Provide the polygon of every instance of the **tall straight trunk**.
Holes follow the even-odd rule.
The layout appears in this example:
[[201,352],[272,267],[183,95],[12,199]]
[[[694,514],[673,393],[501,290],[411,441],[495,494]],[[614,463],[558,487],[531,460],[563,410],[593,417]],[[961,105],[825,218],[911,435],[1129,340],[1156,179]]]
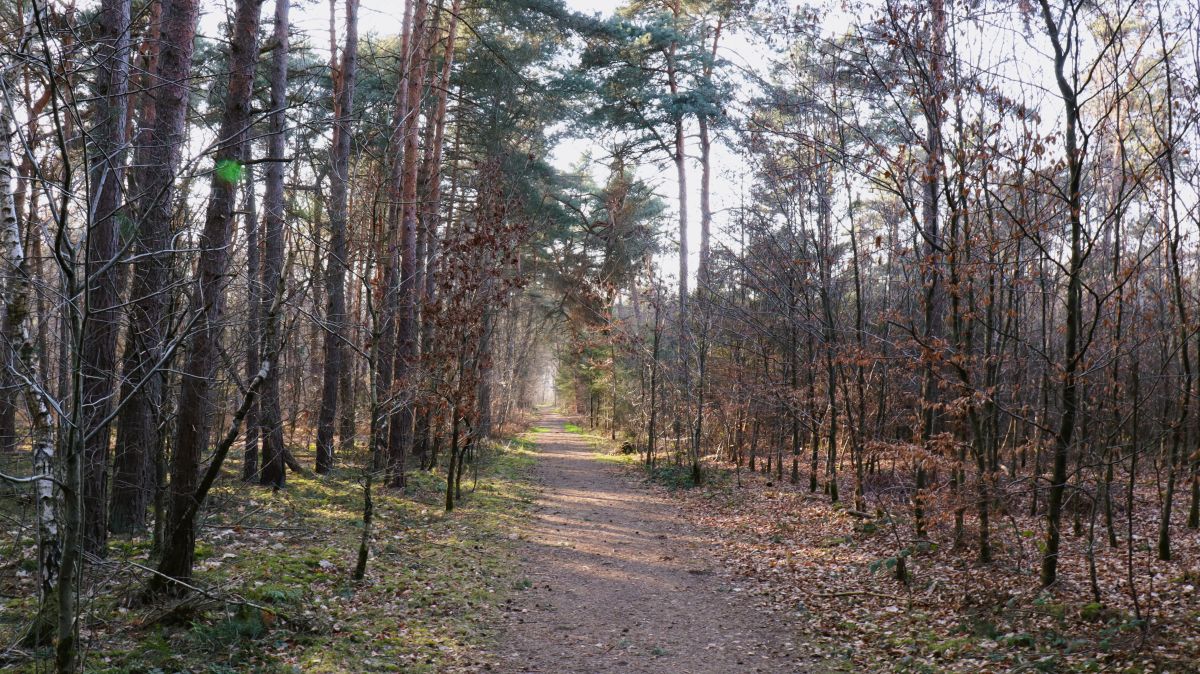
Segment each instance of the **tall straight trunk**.
[[827,449],[827,461],[826,465],[827,481],[826,490],[832,502],[837,502],[839,498],[837,479],[837,436],[838,414],[836,387],[836,367],[835,363],[836,345],[836,335],[833,324],[833,311],[828,284],[828,272],[826,272],[826,279],[821,291],[821,301],[825,317],[824,324],[823,347],[826,381],[826,397],[827,415],[829,419],[826,439]]
[[[427,136],[423,167],[419,170],[424,187],[420,211],[421,225],[425,240],[424,286],[419,292],[423,306],[432,306],[436,299],[437,280],[438,274],[437,262],[440,246],[439,228],[441,211],[441,173],[451,73],[453,67],[462,0],[453,0],[450,12],[440,70],[432,92],[436,99],[429,124],[432,128],[432,137]],[[423,451],[428,451],[434,426],[432,413],[427,406],[419,423]],[[433,321],[423,321],[420,327],[422,348],[428,349],[435,337],[433,333]]]
[[655,293],[650,380],[650,394],[649,411],[647,425],[647,465],[652,469],[655,464],[657,429],[658,399],[658,382],[660,343],[662,328],[660,319],[661,305],[657,284],[652,277],[650,282],[654,284]]
[[[245,373],[248,381],[260,367],[261,355],[261,255],[258,218],[253,171],[246,170],[243,204],[247,257],[247,329]],[[252,482],[259,479],[260,428],[259,407],[260,399],[256,398],[246,415],[242,475],[243,481]]]
[[413,26],[413,0],[406,0],[402,33],[401,62],[401,77],[396,90],[388,159],[390,171],[387,188],[386,229],[378,253],[381,258],[380,267],[378,312],[376,316],[378,339],[373,341],[375,368],[374,384],[376,403],[374,407],[380,415],[372,419],[372,437],[382,445],[371,449],[375,461],[381,461],[388,467],[394,469],[390,452],[391,424],[395,402],[394,371],[396,348],[396,323],[400,311],[398,285],[403,208],[402,204],[405,132],[410,109],[409,102],[410,48]]
[[1176,346],[1183,372],[1183,379],[1178,396],[1177,415],[1172,425],[1170,447],[1167,459],[1165,484],[1163,490],[1158,532],[1157,549],[1158,558],[1163,561],[1171,561],[1172,555],[1170,532],[1172,513],[1182,446],[1185,441],[1187,423],[1190,406],[1192,375],[1190,358],[1188,320],[1186,308],[1179,250],[1180,242],[1179,222],[1168,215],[1163,221],[1168,222],[1167,244],[1175,318],[1177,325]]
[[[819,488],[819,458],[821,442],[820,426],[822,422],[816,411],[817,394],[816,385],[816,359],[815,338],[811,330],[806,341],[805,366],[806,382],[806,393],[804,397],[805,414],[809,419],[809,435],[811,447],[809,492],[814,494]],[[792,410],[793,456],[793,473],[797,482],[799,478],[798,457],[801,444],[800,437],[800,422],[801,410],[796,406]],[[793,378],[790,384],[794,398],[798,398],[798,379],[799,373],[798,338],[795,334],[797,329],[794,323],[789,329],[793,334],[793,343],[790,349],[790,357],[792,361]],[[812,320],[811,305],[807,317]]]
[[[31,308],[33,303],[29,259],[25,254],[12,187],[17,172],[12,155],[12,113],[6,95],[0,97],[0,249],[7,283],[3,289],[6,325],[15,341],[5,345],[14,351],[8,363],[16,379],[27,382],[23,391],[28,418],[31,426],[30,449],[34,478],[39,599],[46,616],[57,608],[56,594],[63,558],[61,515],[54,477],[57,469],[54,419],[51,412],[52,406],[44,387],[44,373],[37,355],[45,347],[37,341],[31,327]],[[34,644],[45,643],[53,621],[40,617],[30,638]],[[8,91],[3,80],[0,71],[0,91]]]
[[157,68],[151,77],[153,97],[151,119],[151,126],[144,143],[140,139],[135,155],[135,192],[128,201],[138,227],[133,251],[138,255],[132,274],[128,323],[122,367],[121,406],[117,421],[112,507],[109,526],[114,533],[131,533],[144,529],[146,511],[154,491],[154,474],[151,469],[162,446],[159,431],[159,413],[162,406],[163,377],[161,369],[169,302],[167,290],[171,273],[172,219],[176,173],[179,169],[190,90],[191,65],[198,12],[198,0],[161,0]]
[[[703,431],[704,404],[706,380],[706,365],[708,345],[709,313],[711,309],[708,302],[710,263],[710,235],[712,216],[710,195],[711,173],[711,155],[710,118],[708,112],[702,112],[698,115],[699,141],[701,155],[700,206],[700,244],[697,286],[702,300],[701,309],[703,313],[698,349],[698,372],[695,396],[696,400],[691,445],[694,459],[693,478],[698,482],[700,475],[698,461]],[[723,23],[718,20],[713,35],[711,52],[702,69],[703,79],[710,84]],[[677,151],[681,148],[677,142]]]
[[[288,63],[288,19],[290,0],[276,0],[272,41],[272,58],[270,74],[270,103],[269,130],[264,200],[264,251],[262,268],[264,297],[263,305],[274,305],[278,286],[274,281],[282,275],[284,260],[284,234],[285,216],[284,193],[284,156],[286,148],[286,130]],[[280,368],[273,368],[264,380],[259,404],[260,424],[263,434],[260,484],[283,488],[286,480],[285,452],[280,397]],[[279,352],[279,344],[264,343],[264,352]],[[276,331],[267,333],[277,340],[283,337]]]
[[[851,437],[851,459],[854,471],[854,509],[861,511],[865,509],[863,450],[862,440],[865,429],[866,407],[866,374],[862,361],[867,351],[864,324],[864,305],[861,263],[858,236],[858,226],[855,216],[855,204],[848,171],[843,171],[843,180],[847,198],[853,286],[855,298],[854,304],[855,318],[854,330],[858,353],[855,359],[854,373],[855,385],[855,422],[850,425]],[[845,154],[845,126],[838,124],[838,133],[840,154]],[[836,81],[832,88],[834,107],[838,109],[837,97],[838,92]],[[847,401],[848,410],[851,404]]]
[[[684,118],[678,113],[674,121],[673,161],[675,165],[678,188],[679,253],[679,292],[678,296],[679,310],[679,352],[682,394],[689,405],[692,398],[690,368],[690,335],[688,309],[689,300],[688,281],[688,228],[686,151],[684,127]],[[673,41],[667,49],[667,71],[669,91],[673,97],[678,95],[680,90],[678,70],[676,59],[678,44]],[[689,443],[689,453],[693,482],[698,485],[702,479],[697,446]],[[673,8],[675,19],[679,20],[682,9],[677,1]]]
[[98,84],[94,126],[90,134],[91,148],[89,163],[91,195],[88,217],[86,274],[80,360],[83,449],[83,543],[85,551],[103,556],[107,550],[108,472],[110,443],[109,422],[116,369],[116,350],[119,325],[119,281],[116,259],[120,252],[118,219],[122,204],[122,185],[125,169],[130,43],[130,0],[103,0],[100,9],[100,35],[97,50]]
[[[950,295],[950,322],[953,341],[958,352],[968,357],[974,354],[974,328],[970,323],[977,311],[970,279],[964,279],[961,272],[966,260],[972,259],[969,211],[966,204],[968,195],[965,185],[965,175],[960,165],[957,178],[957,188],[953,196],[948,196],[951,212],[948,221],[947,246],[947,267],[950,287],[955,289]],[[965,406],[971,434],[971,448],[975,459],[978,484],[977,504],[979,521],[979,562],[987,563],[991,562],[988,481],[988,456],[986,432],[979,406],[973,400]],[[962,544],[966,497],[962,495],[965,482],[966,444],[960,442],[952,472],[952,493],[959,504],[955,511],[954,543],[956,547]],[[971,372],[965,363],[956,363],[954,367],[958,374],[963,396],[967,398],[976,388]],[[957,129],[961,138],[962,129],[960,112],[956,112]],[[963,287],[966,283],[967,307],[963,307]]]
[[[428,60],[428,50],[425,42],[428,1],[415,0],[407,54],[407,103],[404,133],[404,151],[401,182],[401,255],[398,304],[398,332],[393,376],[400,387],[408,388],[410,375],[416,364],[418,341],[416,317],[418,292],[417,277],[418,165],[419,115],[421,94]],[[392,486],[401,487],[405,485],[405,465],[413,444],[414,403],[410,394],[405,394],[393,419],[389,441],[393,472],[390,479]]]
[[[1105,525],[1109,546],[1115,550],[1118,546],[1113,493],[1114,464],[1120,461],[1120,446],[1129,430],[1122,399],[1125,393],[1122,377],[1122,361],[1120,349],[1116,348],[1110,369],[1111,435],[1118,440],[1115,447],[1106,445],[1103,451],[1103,460],[1105,464],[1102,492]],[[1122,268],[1122,226],[1121,183],[1113,180],[1109,200],[1116,216],[1112,219],[1113,241],[1111,263],[1111,281],[1115,290],[1115,317],[1112,334],[1112,342],[1118,345],[1122,343],[1125,321],[1125,284],[1121,282]],[[1121,167],[1126,166],[1126,151],[1124,143],[1117,143],[1110,161]],[[1116,136],[1120,138],[1122,131],[1122,104],[1118,101],[1115,114]]]
[[[928,91],[925,106],[926,136],[926,164],[923,178],[924,194],[922,202],[922,236],[925,242],[924,280],[925,284],[923,340],[929,349],[940,339],[942,331],[942,307],[940,273],[938,259],[941,249],[938,212],[939,188],[942,166],[942,145],[943,97],[942,90],[944,33],[947,26],[943,0],[931,0],[931,12]],[[939,419],[936,410],[938,394],[933,354],[927,354],[923,364],[921,389],[922,413],[920,440],[925,452],[932,453],[932,441],[938,430]],[[916,534],[918,538],[925,538],[925,514],[924,491],[927,486],[927,473],[924,461],[918,457],[913,505]]]
[[823,335],[823,350],[826,381],[826,404],[829,421],[826,441],[827,447],[827,492],[832,502],[837,502],[839,498],[837,479],[837,434],[838,416],[836,376],[837,369],[835,364],[837,348],[835,317],[832,294],[832,250],[834,245],[831,218],[830,198],[832,175],[821,175],[821,182],[818,188],[819,211],[818,216],[819,226],[818,241],[820,246],[818,267],[820,278],[819,299],[822,311]]
[[[358,0],[346,0],[345,40],[340,61],[334,69],[333,131],[330,198],[330,241],[326,269],[327,309],[323,348],[324,356],[322,392],[318,416],[316,444],[316,472],[325,474],[332,469],[334,462],[334,425],[340,393],[345,356],[346,322],[345,281],[346,272],[349,169],[354,93],[356,83],[358,42],[357,23]],[[341,404],[353,404],[344,398]]]
[[208,441],[210,416],[213,408],[211,388],[215,365],[218,361],[218,341],[228,263],[228,245],[236,196],[251,115],[251,91],[258,52],[260,5],[257,0],[238,0],[230,37],[230,71],[224,111],[218,137],[221,141],[214,156],[216,169],[212,174],[208,207],[198,246],[200,250],[192,292],[192,305],[200,314],[188,344],[187,358],[183,367],[177,406],[177,428],[172,459],[168,519],[158,572],[151,581],[150,593],[181,594],[186,588],[171,580],[189,581],[193,570],[197,507],[192,501],[197,490],[200,459]]
[[[1180,454],[1179,449],[1186,432],[1186,427],[1192,396],[1193,377],[1190,358],[1190,335],[1179,248],[1181,236],[1180,219],[1177,204],[1174,104],[1174,80],[1171,56],[1168,52],[1167,40],[1160,6],[1156,28],[1164,51],[1164,65],[1166,93],[1165,115],[1166,119],[1164,158],[1165,169],[1164,222],[1168,224],[1168,248],[1179,343],[1178,350],[1184,377],[1179,397],[1180,408],[1174,429],[1159,527],[1158,556],[1160,560],[1169,561],[1172,556],[1170,534],[1172,506]],[[1194,528],[1200,523],[1200,506],[1197,502],[1196,479],[1193,467],[1192,486],[1192,503],[1187,526]]]
[[1065,108],[1065,149],[1068,171],[1066,202],[1069,213],[1070,252],[1067,268],[1067,287],[1062,384],[1060,391],[1062,413],[1054,441],[1051,478],[1046,515],[1046,532],[1041,563],[1040,581],[1044,588],[1056,583],[1062,506],[1068,480],[1067,463],[1075,429],[1078,403],[1078,373],[1081,357],[1079,340],[1082,318],[1082,299],[1083,235],[1081,218],[1083,159],[1077,135],[1080,105],[1076,92],[1066,78],[1067,52],[1060,39],[1059,27],[1053,16],[1047,0],[1040,0],[1043,18],[1053,47],[1055,77]]

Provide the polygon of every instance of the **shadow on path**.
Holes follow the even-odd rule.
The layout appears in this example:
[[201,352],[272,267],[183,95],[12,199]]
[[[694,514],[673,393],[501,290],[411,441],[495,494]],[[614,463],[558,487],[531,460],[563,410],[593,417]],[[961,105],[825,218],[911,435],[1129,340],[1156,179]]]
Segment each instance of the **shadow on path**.
[[517,596],[499,644],[500,671],[518,674],[641,672],[691,673],[788,672],[830,671],[822,662],[810,660],[802,639],[768,611],[755,607],[751,599],[735,591],[711,556],[716,543],[704,540],[686,521],[677,505],[645,489],[620,469],[596,462],[589,440],[564,431],[565,417],[547,413],[538,423],[549,430],[536,436],[539,455],[537,473],[542,489],[537,507],[522,532],[521,559],[531,587]]

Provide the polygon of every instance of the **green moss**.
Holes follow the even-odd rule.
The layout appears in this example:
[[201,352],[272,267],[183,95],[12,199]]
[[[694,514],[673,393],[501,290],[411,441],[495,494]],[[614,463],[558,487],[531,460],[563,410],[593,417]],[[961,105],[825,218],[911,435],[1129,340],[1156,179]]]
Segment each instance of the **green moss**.
[[1001,641],[1004,645],[1019,648],[1033,648],[1037,642],[1036,637],[1027,633],[1018,633],[1004,637]]
[[941,656],[956,652],[960,652],[964,650],[968,650],[972,647],[973,643],[972,639],[965,637],[958,637],[936,642],[928,648],[930,653],[936,655]]

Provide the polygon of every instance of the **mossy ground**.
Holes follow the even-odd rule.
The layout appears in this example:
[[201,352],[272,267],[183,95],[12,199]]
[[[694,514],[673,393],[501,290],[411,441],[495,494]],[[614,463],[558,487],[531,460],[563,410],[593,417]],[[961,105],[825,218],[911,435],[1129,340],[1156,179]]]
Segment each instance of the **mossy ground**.
[[[534,459],[531,442],[523,438],[498,443],[487,450],[477,473],[469,469],[463,481],[464,499],[452,514],[443,513],[444,475],[412,471],[406,492],[376,488],[372,547],[365,581],[350,580],[363,527],[361,470],[347,467],[327,476],[289,474],[287,489],[275,492],[237,481],[234,465],[212,494],[198,547],[195,583],[209,593],[169,612],[163,605],[129,606],[148,576],[134,564],[146,564],[150,545],[146,539],[114,539],[107,561],[89,566],[82,600],[87,672],[333,672],[364,671],[441,672],[478,669],[490,663],[489,649],[500,608],[520,577],[510,533],[536,495],[529,478]],[[0,637],[7,645],[21,622],[7,617],[32,615],[32,588],[21,583],[0,595]],[[0,664],[21,671],[38,671],[48,664],[36,654],[22,662],[11,658]]]

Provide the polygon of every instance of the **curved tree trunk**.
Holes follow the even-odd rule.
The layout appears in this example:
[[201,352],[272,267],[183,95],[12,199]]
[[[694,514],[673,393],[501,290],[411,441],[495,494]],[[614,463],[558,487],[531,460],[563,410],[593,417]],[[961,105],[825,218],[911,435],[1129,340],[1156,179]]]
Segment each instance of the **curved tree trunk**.
[[1042,15],[1053,46],[1055,75],[1065,110],[1065,151],[1068,170],[1068,185],[1065,193],[1069,215],[1070,248],[1067,269],[1066,328],[1064,339],[1062,386],[1060,390],[1062,414],[1055,438],[1052,460],[1052,473],[1046,515],[1046,531],[1041,564],[1040,580],[1043,587],[1051,586],[1057,581],[1061,512],[1068,479],[1067,463],[1075,429],[1078,406],[1078,374],[1080,363],[1079,339],[1082,317],[1083,224],[1081,218],[1083,157],[1078,144],[1078,126],[1080,103],[1073,87],[1066,78],[1067,52],[1060,40],[1059,27],[1046,0],[1041,0]]

